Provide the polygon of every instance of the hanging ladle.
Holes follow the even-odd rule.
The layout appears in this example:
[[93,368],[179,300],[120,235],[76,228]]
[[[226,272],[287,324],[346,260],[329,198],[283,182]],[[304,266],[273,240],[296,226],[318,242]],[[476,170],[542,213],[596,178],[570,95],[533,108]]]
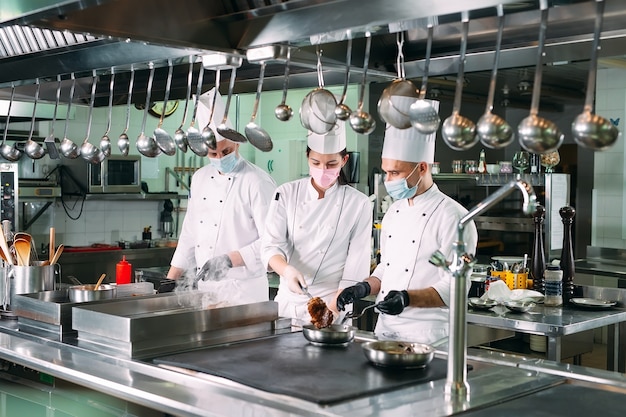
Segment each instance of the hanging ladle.
[[39,77],[36,80],[36,86],[35,99],[33,104],[33,108],[31,122],[31,126],[29,136],[29,138],[25,144],[24,151],[29,158],[33,159],[38,159],[42,158],[45,154],[45,149],[39,144],[33,140],[34,129],[36,117],[36,111],[37,103],[39,99],[40,84]]
[[56,147],[54,132],[54,127],[56,122],[58,106],[59,105],[61,88],[61,77],[60,73],[57,77],[57,86],[55,98],[55,105],[53,113],[53,117],[52,121],[49,135],[45,138],[44,143],[49,156],[52,159],[59,159],[59,155],[58,150]]
[[378,112],[383,121],[398,129],[406,129],[411,127],[411,121],[408,112],[411,104],[415,102],[419,97],[416,86],[409,80],[405,80],[405,64],[403,51],[404,39],[404,32],[398,32],[396,41],[398,49],[397,62],[397,78],[390,83],[383,91],[377,105]]
[[519,123],[518,128],[519,141],[522,148],[529,152],[540,154],[548,153],[557,150],[564,140],[564,136],[556,124],[549,120],[538,116],[538,112],[540,97],[545,40],[548,18],[548,7],[547,0],[540,0],[541,17],[537,55],[537,62],[535,72],[531,105],[530,114]]
[[578,115],[572,124],[572,133],[575,141],[580,145],[587,148],[595,150],[606,150],[614,144],[618,137],[619,131],[613,123],[601,116],[592,113],[593,102],[595,95],[595,87],[597,68],[597,62],[598,52],[600,48],[600,34],[602,25],[604,8],[604,0],[597,0],[596,5],[596,13],[594,33],[588,78],[587,88],[584,108],[582,113]]
[[290,120],[293,115],[293,109],[288,105],[286,103],[287,94],[289,82],[289,70],[291,50],[288,47],[284,77],[282,96],[282,100],[280,104],[275,108],[275,115],[278,120],[282,121],[286,121]]
[[421,133],[427,135],[434,133],[439,128],[440,122],[440,118],[438,112],[430,101],[426,100],[427,83],[428,79],[432,45],[433,33],[434,29],[432,24],[428,24],[428,33],[424,71],[419,97],[410,107],[408,113],[412,126]]
[[335,113],[336,117],[340,120],[345,121],[349,119],[352,111],[345,103],[347,92],[349,80],[351,63],[352,47],[353,40],[349,31],[348,36],[346,58],[346,63],[345,76],[342,94],[340,100],[335,109]]
[[95,164],[101,163],[105,158],[101,150],[97,147],[89,142],[89,138],[91,129],[93,112],[97,82],[96,70],[93,70],[91,91],[86,136],[80,149],[81,157],[90,163]]
[[163,105],[163,110],[161,113],[158,125],[154,132],[155,139],[158,146],[163,153],[169,156],[173,156],[176,151],[176,145],[170,134],[162,128],[166,108],[170,93],[173,69],[172,64],[172,60],[168,58],[168,70]]
[[131,66],[130,73],[129,87],[128,88],[126,110],[126,118],[125,127],[123,131],[118,138],[118,143],[117,141],[118,148],[123,156],[127,156],[129,151],[130,143],[127,133],[129,127],[130,119],[130,114],[132,98],[132,94],[135,74],[133,65]]
[[217,133],[218,133],[225,138],[235,142],[243,143],[247,141],[246,137],[227,125],[228,119],[228,114],[236,77],[236,67],[232,67],[231,76],[229,83],[229,87],[225,110],[223,118],[221,122],[217,128]]
[[495,93],[496,83],[502,39],[504,24],[503,6],[498,4],[497,9],[498,19],[499,19],[494,60],[486,106],[485,113],[478,121],[476,129],[481,142],[485,147],[493,149],[499,149],[508,146],[514,139],[514,134],[513,130],[506,120],[498,115],[492,113]]
[[452,115],[447,118],[443,123],[441,131],[444,142],[451,148],[459,151],[468,149],[475,145],[479,139],[476,135],[476,125],[469,119],[460,115],[461,103],[464,80],[464,71],[469,25],[469,16],[468,12],[462,12],[462,36],[459,63],[459,72],[457,76],[456,83],[455,98],[454,98]]
[[112,106],[114,91],[114,81],[115,77],[114,68],[111,68],[111,76],[109,86],[108,116],[107,121],[107,125],[106,130],[100,141],[100,149],[106,158],[111,155],[111,144],[109,134],[111,126],[112,112]]
[[[203,129],[202,134],[204,145],[211,149],[215,150],[217,146],[217,138],[213,129],[210,125],[213,119],[215,108],[217,96],[219,92],[220,79],[221,69],[217,68],[215,76],[215,85],[213,93],[213,97],[211,107],[210,114],[206,125]],[[208,155],[208,148],[207,153]]]
[[0,147],[0,154],[7,160],[11,162],[17,161],[21,158],[23,154],[20,150],[13,146],[6,144],[6,139],[7,137],[12,104],[14,99],[15,87],[12,83],[11,93],[5,125],[3,135],[2,145]]
[[68,127],[70,118],[70,114],[71,106],[73,101],[76,83],[75,74],[71,72],[71,77],[72,83],[70,87],[69,97],[68,101],[64,130],[64,135],[59,147],[61,153],[64,157],[69,159],[73,159],[77,158],[80,154],[80,148],[71,140],[67,137]]
[[188,146],[187,137],[183,127],[186,121],[187,114],[191,91],[191,87],[193,75],[193,65],[194,63],[193,56],[189,56],[189,67],[187,81],[187,90],[186,94],[185,103],[182,120],[180,125],[175,132],[174,136],[174,140],[177,147],[183,152],[187,152]]
[[266,64],[266,62],[262,62],[260,66],[259,80],[258,83],[255,100],[250,121],[245,127],[245,134],[249,142],[258,149],[264,152],[270,152],[273,148],[273,144],[270,135],[256,123],[257,112],[259,105],[263,82]]
[[373,117],[367,112],[363,110],[364,98],[364,94],[366,87],[366,83],[367,71],[369,63],[369,59],[371,44],[371,37],[369,33],[366,33],[366,41],[364,58],[362,82],[357,110],[352,112],[349,119],[349,123],[354,131],[360,134],[368,135],[373,132],[376,126],[376,123]]
[[150,99],[155,69],[154,65],[150,64],[150,69],[146,93],[146,98],[142,123],[141,132],[137,139],[136,144],[137,150],[143,155],[147,157],[155,157],[159,155],[161,151],[154,138],[145,134],[145,130],[148,112],[150,107]]
[[195,99],[194,108],[190,125],[187,130],[187,143],[192,152],[197,155],[203,157],[208,154],[208,148],[204,140],[200,131],[195,127],[197,112],[199,105],[199,100],[202,90],[204,68],[201,64],[198,78]]

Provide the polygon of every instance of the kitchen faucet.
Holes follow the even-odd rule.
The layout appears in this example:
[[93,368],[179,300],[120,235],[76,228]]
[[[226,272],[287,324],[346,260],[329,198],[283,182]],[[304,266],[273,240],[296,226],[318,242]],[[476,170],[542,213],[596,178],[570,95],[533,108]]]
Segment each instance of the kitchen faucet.
[[454,398],[469,397],[469,386],[467,382],[467,357],[466,353],[467,343],[467,325],[466,321],[467,305],[467,276],[476,262],[474,256],[466,253],[465,244],[463,237],[465,226],[477,216],[498,203],[517,188],[523,193],[523,205],[522,209],[525,214],[532,214],[536,209],[536,196],[531,184],[519,178],[508,183],[479,203],[460,219],[457,226],[458,238],[453,244],[452,260],[448,262],[441,251],[437,251],[430,257],[430,262],[452,274],[453,278],[451,285],[449,321],[449,337],[447,375],[445,390],[445,395]]

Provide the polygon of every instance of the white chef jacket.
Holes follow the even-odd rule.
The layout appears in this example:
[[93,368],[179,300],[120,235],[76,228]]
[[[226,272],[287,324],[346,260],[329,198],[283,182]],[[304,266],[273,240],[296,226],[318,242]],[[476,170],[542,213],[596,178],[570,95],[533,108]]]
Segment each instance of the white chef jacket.
[[[300,271],[306,279],[310,295],[321,297],[327,304],[331,301],[339,288],[343,288],[353,285],[369,275],[371,252],[372,217],[373,209],[367,196],[354,188],[336,183],[325,192],[324,198],[320,198],[317,190],[313,187],[311,177],[286,183],[278,187],[271,203],[262,240],[261,257],[263,264],[269,268],[268,261],[275,255],[282,255],[288,263]],[[310,321],[307,309],[308,296],[291,293],[285,280],[281,278],[275,301],[279,302],[279,312],[281,316]]]
[[[380,302],[392,290],[424,289],[433,286],[447,307],[450,301],[451,274],[431,264],[428,259],[438,249],[450,260],[453,252],[453,243],[458,239],[457,230],[458,221],[468,212],[460,204],[443,194],[434,183],[429,190],[413,199],[414,206],[409,205],[408,199],[396,200],[390,207],[383,218],[381,226],[381,261],[372,274],[381,280],[381,289],[376,301]],[[432,343],[448,335],[449,307],[433,308],[422,308],[408,307],[399,315],[391,315],[379,314],[375,332],[381,338],[409,340],[425,343]],[[464,238],[467,253],[475,254],[478,235],[475,225],[472,221],[465,227]]]
[[269,297],[269,288],[266,270],[259,257],[260,240],[265,224],[265,217],[276,186],[272,178],[260,168],[241,157],[235,168],[230,174],[221,175],[217,169],[210,165],[205,166],[193,174],[187,210],[176,250],[171,261],[171,265],[186,270],[186,273],[195,275],[208,259],[234,251],[239,251],[246,265],[230,268],[225,280],[219,282],[199,281],[197,286],[201,290],[216,293],[216,302],[226,301],[233,304],[267,301]]

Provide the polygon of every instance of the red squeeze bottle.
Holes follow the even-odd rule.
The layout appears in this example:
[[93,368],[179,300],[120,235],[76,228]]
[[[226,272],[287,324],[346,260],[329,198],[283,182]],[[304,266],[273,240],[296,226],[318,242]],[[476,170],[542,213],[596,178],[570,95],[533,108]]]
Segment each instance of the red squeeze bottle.
[[125,255],[123,255],[123,259],[116,264],[116,284],[129,284],[131,281],[131,270],[132,266],[126,259]]

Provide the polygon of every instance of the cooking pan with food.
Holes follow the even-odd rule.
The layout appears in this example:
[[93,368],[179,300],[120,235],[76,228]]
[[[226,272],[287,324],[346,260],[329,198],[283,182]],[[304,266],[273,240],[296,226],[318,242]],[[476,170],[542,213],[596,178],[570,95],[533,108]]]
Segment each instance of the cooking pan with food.
[[95,288],[96,284],[86,284],[82,285],[69,286],[68,293],[71,302],[80,302],[97,301],[116,298],[116,286],[108,284],[100,284],[97,290]]
[[417,342],[411,342],[391,340],[383,341],[376,341],[363,343],[362,348],[364,354],[369,361],[376,366],[406,368],[424,368],[433,360],[436,347],[446,342],[449,338],[445,337],[431,345]]
[[333,346],[346,346],[354,339],[355,333],[355,328],[349,325],[333,324],[327,327],[319,328],[312,324],[303,325],[303,333],[306,339],[312,344],[318,346],[332,347]]

